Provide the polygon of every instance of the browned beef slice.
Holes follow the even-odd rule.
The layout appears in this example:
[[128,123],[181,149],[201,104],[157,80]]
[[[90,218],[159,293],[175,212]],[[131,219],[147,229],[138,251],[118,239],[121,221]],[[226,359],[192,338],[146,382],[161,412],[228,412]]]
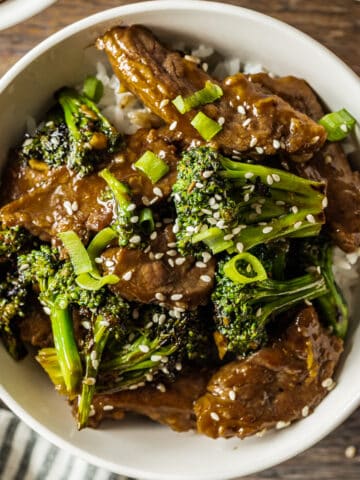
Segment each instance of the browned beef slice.
[[306,307],[301,311],[283,334],[269,346],[260,350],[246,359],[233,361],[220,368],[212,377],[207,388],[207,393],[196,402],[194,408],[197,418],[197,427],[199,432],[214,438],[237,436],[242,438],[270,428],[283,426],[306,415],[316,407],[328,392],[332,385],[331,380],[342,349],[342,342],[339,338],[329,335],[320,324],[315,310],[311,307]]
[[[66,167],[51,169],[40,185],[34,187],[12,202],[4,206],[0,211],[0,222],[7,226],[22,225],[35,235],[46,241],[53,239],[62,231],[73,230],[86,242],[91,232],[96,232],[109,225],[113,217],[113,201],[101,202],[101,196],[106,186],[105,182],[96,173],[80,178],[68,171]],[[155,185],[162,191],[163,199],[170,194],[172,185],[176,178],[176,166],[177,160],[175,147],[163,140],[163,130],[143,130],[128,138],[128,146],[122,153],[117,155],[109,167],[112,173],[119,179],[128,183],[134,195],[134,201],[140,204],[150,202],[157,197],[153,190],[154,186],[145,174],[132,168],[132,164],[147,150],[151,149],[154,153],[164,158],[171,170]],[[19,196],[15,181],[9,185],[8,197],[13,198]],[[30,167],[26,167],[26,177],[30,176],[29,171]]]
[[[127,300],[145,303],[163,303],[168,307],[193,308],[207,303],[214,284],[215,260],[212,259],[200,267],[196,266],[195,258],[189,257],[181,257],[174,246],[176,240],[170,224],[168,227],[157,232],[157,238],[151,242],[151,250],[145,254],[143,250],[123,248],[112,248],[105,251],[103,255],[103,265],[106,273],[114,273],[120,277],[120,281],[110,288]],[[125,274],[131,272],[131,278],[126,280]],[[178,266],[177,261],[181,258],[182,263]],[[178,294],[178,297],[171,297]]]
[[[305,163],[289,163],[290,168],[303,177],[315,180],[327,180],[328,207],[325,212],[330,232],[338,246],[348,252],[356,250],[360,245],[360,172],[353,172],[341,145],[337,143],[326,143],[324,147],[309,161]],[[251,75],[253,81],[269,91],[278,95],[283,98],[296,108],[306,113],[315,120],[321,118],[325,112],[316,95],[305,81],[294,77],[272,78],[265,74]]]
[[[137,25],[129,27],[114,27],[97,41],[98,48],[106,50],[115,73],[128,89],[141,99],[151,110],[172,126],[177,137],[189,142],[195,139],[202,140],[200,136],[190,123],[196,113],[196,109],[181,115],[171,101],[180,94],[187,96],[204,87],[206,80],[214,80],[195,63],[163,46],[147,28]],[[224,95],[219,101],[202,107],[201,111],[217,122],[221,117],[224,121],[223,130],[212,139],[212,143],[226,151],[252,152],[256,154],[272,154],[276,152],[276,139],[280,142],[279,150],[294,154],[310,154],[319,149],[326,139],[325,129],[305,115],[295,110],[287,103],[276,95],[264,93],[258,86],[252,83],[241,73],[223,80],[222,85]]]
[[19,322],[19,331],[21,340],[24,342],[40,348],[52,346],[53,344],[51,325],[48,315],[46,315],[38,302],[36,302]]
[[95,415],[90,418],[89,426],[96,426],[105,418],[122,419],[126,412],[132,412],[147,416],[153,420],[170,426],[173,430],[180,431],[185,431],[196,427],[196,423],[195,416],[193,412],[193,402],[199,398],[206,390],[206,385],[210,375],[210,372],[206,370],[194,370],[181,375],[172,383],[166,384],[166,391],[161,391],[154,385],[150,385],[134,390],[128,390],[109,395],[96,395],[93,400]]

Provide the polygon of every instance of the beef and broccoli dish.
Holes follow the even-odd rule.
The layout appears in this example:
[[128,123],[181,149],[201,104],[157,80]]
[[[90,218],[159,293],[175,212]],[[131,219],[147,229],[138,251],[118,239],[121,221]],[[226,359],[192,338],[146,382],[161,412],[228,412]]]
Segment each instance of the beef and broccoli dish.
[[[265,73],[235,73],[222,78],[212,75],[209,65],[187,51],[169,50],[146,26],[115,27],[96,40],[96,46],[106,54],[117,79],[102,81],[100,75],[87,77],[81,87],[65,86],[55,93],[52,106],[40,122],[11,153],[2,176],[0,199],[0,335],[5,348],[18,361],[31,351],[56,388],[68,400],[79,428],[98,426],[104,418],[122,419],[129,411],[144,415],[177,431],[193,429],[212,438],[263,434],[267,429],[282,428],[310,414],[335,385],[334,375],[348,330],[349,310],[333,274],[333,251],[336,246],[348,254],[360,248],[360,176],[351,167],[341,144],[356,124],[348,110],[328,113],[316,94],[304,80]],[[122,109],[137,119],[142,128],[121,129],[112,117]],[[118,105],[108,106],[109,84],[116,87]]]

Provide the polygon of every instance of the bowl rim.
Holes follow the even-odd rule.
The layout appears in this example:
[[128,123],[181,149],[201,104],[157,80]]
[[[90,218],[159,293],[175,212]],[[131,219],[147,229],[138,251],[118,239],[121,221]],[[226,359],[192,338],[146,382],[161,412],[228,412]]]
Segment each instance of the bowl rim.
[[39,13],[43,10],[47,8],[58,0],[38,0],[35,2],[29,2],[21,0],[9,0],[11,1],[7,4],[0,5],[0,11],[1,15],[6,15],[4,20],[0,20],[0,31],[9,28],[18,24],[26,20]]
[[[298,38],[301,42],[317,48],[339,66],[354,83],[355,88],[360,88],[360,79],[349,66],[323,45],[306,34],[286,23],[262,13],[238,6],[203,0],[152,0],[110,8],[84,18],[65,27],[44,40],[33,48],[12,66],[0,79],[0,94],[10,85],[12,81],[36,59],[42,54],[64,40],[81,31],[100,23],[122,15],[135,14],[145,11],[180,10],[201,11],[205,9],[215,13],[219,11],[244,17],[270,23],[275,28],[289,33]],[[202,480],[219,480],[219,476],[208,474],[204,477],[184,475],[153,473],[131,467],[121,465],[104,459],[79,447],[75,446],[69,441],[65,440],[35,419],[11,397],[4,387],[0,383],[0,397],[14,413],[24,421],[27,425],[52,443],[68,452],[102,468],[125,475],[150,480]],[[327,435],[342,423],[360,404],[360,390],[358,395],[344,405],[340,411],[336,412],[327,426],[317,433],[297,444],[291,446],[285,451],[278,455],[275,463],[270,460],[261,463],[261,470],[264,470],[287,460],[309,448]],[[238,471],[229,468],[225,478],[230,478],[238,476]],[[240,474],[247,475],[255,472],[259,469],[255,466]]]

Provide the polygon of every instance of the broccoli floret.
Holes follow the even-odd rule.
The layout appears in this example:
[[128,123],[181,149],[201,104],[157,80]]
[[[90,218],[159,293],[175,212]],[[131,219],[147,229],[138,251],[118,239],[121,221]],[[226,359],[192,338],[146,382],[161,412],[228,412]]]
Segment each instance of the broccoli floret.
[[286,236],[304,237],[318,234],[324,221],[323,207],[324,199],[324,184],[309,181],[283,171],[264,166],[230,160],[219,154],[216,150],[206,147],[190,149],[184,153],[178,165],[178,178],[173,187],[173,197],[177,214],[175,230],[180,251],[185,254],[198,252],[197,242],[205,242],[214,253],[225,251],[247,250],[257,245]]
[[228,259],[219,262],[216,277],[216,285],[212,295],[215,311],[215,323],[223,345],[223,350],[239,355],[245,355],[261,347],[267,341],[266,327],[269,321],[282,312],[286,311],[292,306],[304,300],[311,300],[325,294],[327,290],[324,278],[317,272],[285,280],[275,280],[270,277],[272,268],[267,272],[268,276],[263,280],[246,283],[238,283],[233,281],[225,274],[224,269]]
[[120,134],[116,130],[102,114],[94,102],[84,95],[79,94],[76,90],[69,88],[63,88],[55,95],[58,103],[50,113],[45,121],[37,130],[33,136],[27,136],[20,150],[20,157],[27,162],[34,160],[43,161],[51,167],[58,167],[63,165],[83,176],[91,173],[107,154],[115,152],[119,147],[121,140]]
[[319,312],[323,321],[332,328],[336,335],[344,339],[348,328],[349,317],[349,313],[347,305],[342,293],[336,283],[333,272],[333,246],[330,240],[324,236],[298,241],[294,243],[293,252],[293,257],[298,259],[296,267],[304,269],[308,271],[320,271],[326,283],[327,293],[316,299],[315,306]]
[[0,335],[7,350],[14,359],[19,360],[26,355],[26,350],[19,337],[16,321],[25,316],[25,307],[27,294],[27,290],[17,274],[6,273],[4,280],[0,282]]
[[197,312],[167,310],[162,307],[154,305],[142,305],[138,311],[139,319],[127,327],[125,339],[109,348],[100,367],[100,374],[98,390],[109,393],[145,385],[146,381],[160,380],[164,378],[168,380],[173,380],[177,372],[182,369],[182,362],[188,361],[203,362],[211,357],[211,329],[208,323],[201,319],[201,315]]
[[0,261],[8,260],[18,253],[24,250],[28,247],[33,244],[34,240],[30,233],[24,229],[20,227],[16,226],[17,227],[0,227]]

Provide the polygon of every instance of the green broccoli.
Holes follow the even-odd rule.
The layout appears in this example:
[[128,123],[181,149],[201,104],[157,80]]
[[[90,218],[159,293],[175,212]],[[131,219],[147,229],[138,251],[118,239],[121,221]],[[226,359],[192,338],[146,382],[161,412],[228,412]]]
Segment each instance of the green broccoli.
[[0,262],[9,260],[15,256],[18,253],[28,248],[34,244],[34,239],[31,234],[24,229],[18,226],[14,227],[6,227],[0,226]]
[[224,250],[233,251],[245,251],[256,245],[287,236],[304,237],[318,234],[324,221],[323,207],[324,199],[324,184],[305,180],[292,174],[265,166],[237,162],[225,158],[215,150],[207,147],[193,148],[184,153],[178,165],[178,176],[173,188],[173,197],[177,214],[175,229],[179,249],[183,254],[198,252],[197,242],[205,242],[215,254]]
[[[322,276],[315,271],[298,277],[281,280],[274,280],[271,276],[273,270],[279,268],[268,260],[267,265],[267,271],[256,256],[249,254],[239,254],[231,260],[227,259],[219,262],[216,277],[216,285],[212,295],[215,311],[215,321],[217,330],[226,346],[226,351],[239,355],[245,355],[261,347],[267,340],[266,326],[270,320],[299,302],[320,297],[327,292],[326,282]],[[230,278],[239,277],[239,281],[234,281]],[[285,269],[281,267],[280,274]]]
[[58,167],[64,165],[73,170],[81,176],[91,173],[107,154],[115,152],[119,148],[121,141],[120,135],[105,117],[101,113],[95,103],[86,96],[79,94],[76,90],[69,88],[64,88],[56,93],[57,103],[47,116],[45,122],[41,124],[33,136],[27,136],[20,149],[20,158],[27,162],[34,160],[43,161],[51,167]]

